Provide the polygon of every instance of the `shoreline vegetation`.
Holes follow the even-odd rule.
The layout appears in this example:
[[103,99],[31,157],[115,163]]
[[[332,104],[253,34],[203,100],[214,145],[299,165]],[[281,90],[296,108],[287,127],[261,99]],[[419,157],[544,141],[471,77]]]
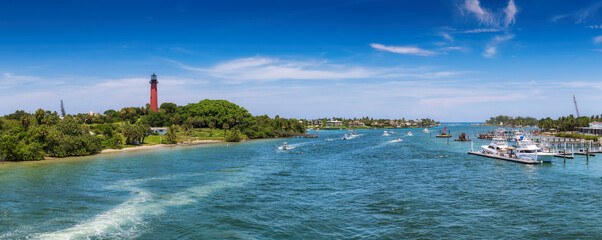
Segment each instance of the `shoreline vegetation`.
[[[0,161],[29,161],[76,156],[85,156],[97,154],[107,149],[114,149],[106,152],[132,148],[137,149],[146,149],[139,146],[151,147],[155,145],[168,144],[219,142],[237,142],[250,139],[272,138],[277,137],[275,130],[286,132],[305,133],[305,127],[296,119],[287,119],[276,116],[272,119],[266,115],[253,117],[246,109],[225,100],[205,100],[180,107],[173,103],[162,103],[158,111],[153,111],[148,103],[145,107],[127,107],[120,110],[107,110],[102,114],[96,113],[68,115],[61,108],[61,116],[56,112],[39,109],[33,113],[28,113],[22,110],[0,117]],[[160,127],[166,131],[164,135],[160,135],[154,127]]]
[[225,100],[212,100],[206,99],[196,103],[192,103],[182,106],[167,102],[160,105],[158,111],[153,111],[148,103],[145,107],[125,107],[118,111],[110,109],[101,113],[89,113],[67,114],[61,104],[61,114],[42,109],[29,113],[22,110],[0,117],[0,161],[32,161],[79,156],[86,156],[103,153],[143,150],[178,144],[189,145],[225,142],[237,142],[249,140],[285,137],[291,133],[305,133],[307,128],[327,129],[329,121],[337,121],[342,125],[333,128],[343,129],[404,128],[433,127],[439,123],[429,119],[404,120],[374,119],[366,117],[359,119],[347,119],[339,118],[316,120],[303,120],[280,118],[277,114],[273,119],[266,115],[254,116],[244,108]]

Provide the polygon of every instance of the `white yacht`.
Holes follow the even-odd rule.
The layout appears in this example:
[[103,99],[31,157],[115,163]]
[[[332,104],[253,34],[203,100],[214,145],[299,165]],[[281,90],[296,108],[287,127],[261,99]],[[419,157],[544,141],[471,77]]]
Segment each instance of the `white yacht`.
[[348,140],[349,138],[350,137],[346,134],[345,134],[342,139],[343,140]]
[[489,145],[484,145],[482,146],[483,150],[483,153],[498,155],[499,155],[503,154],[507,152],[508,147],[507,143],[505,139],[501,137],[494,137]]
[[522,156],[527,157],[531,159],[535,159],[535,154],[542,156],[543,155],[554,155],[554,153],[549,152],[545,152],[539,147],[531,140],[528,138],[524,136],[519,136],[515,138],[516,142],[515,144],[516,148],[516,154],[519,158]]
[[409,136],[413,136],[413,135],[410,130],[407,135]]
[[389,136],[389,133],[386,131],[384,131],[383,136]]

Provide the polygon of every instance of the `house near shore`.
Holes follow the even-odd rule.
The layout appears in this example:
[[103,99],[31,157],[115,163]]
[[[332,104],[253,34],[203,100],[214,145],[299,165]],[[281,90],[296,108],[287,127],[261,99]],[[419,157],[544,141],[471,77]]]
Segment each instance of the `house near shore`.
[[589,127],[582,127],[578,128],[578,133],[581,134],[595,136],[602,136],[602,123],[598,122],[591,122],[590,124],[589,122]]
[[337,120],[330,120],[332,121],[327,121],[327,126],[330,127],[339,127],[343,126],[342,122]]
[[348,126],[353,127],[365,127],[365,124],[363,122],[356,120],[351,122],[348,125]]
[[165,135],[167,131],[167,128],[165,127],[151,127],[151,133],[156,133],[160,135]]

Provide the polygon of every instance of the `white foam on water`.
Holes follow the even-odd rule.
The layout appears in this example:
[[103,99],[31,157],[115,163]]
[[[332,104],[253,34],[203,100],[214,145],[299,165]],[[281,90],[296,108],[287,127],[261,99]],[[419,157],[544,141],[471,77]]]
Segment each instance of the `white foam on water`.
[[54,232],[42,234],[33,238],[42,239],[87,239],[93,236],[102,236],[108,233],[126,238],[134,237],[139,227],[143,224],[143,217],[147,215],[164,213],[165,209],[161,205],[152,202],[153,198],[151,193],[143,190],[139,188],[131,187],[131,191],[136,195],[112,209],[93,218],[78,224],[72,227]]
[[183,191],[156,199],[151,192],[142,189],[134,186],[150,180],[172,179],[173,176],[144,179],[140,179],[127,181],[122,181],[122,185],[111,186],[111,188],[120,188],[129,189],[135,196],[114,208],[91,219],[85,221],[69,228],[53,232],[40,234],[32,237],[36,239],[89,239],[95,237],[121,238],[126,239],[133,238],[141,234],[140,228],[144,226],[144,219],[149,216],[162,214],[167,211],[167,207],[184,205],[196,202],[200,199],[224,188],[242,186],[249,179],[243,176],[232,176],[232,179],[212,182],[206,185],[187,188]]

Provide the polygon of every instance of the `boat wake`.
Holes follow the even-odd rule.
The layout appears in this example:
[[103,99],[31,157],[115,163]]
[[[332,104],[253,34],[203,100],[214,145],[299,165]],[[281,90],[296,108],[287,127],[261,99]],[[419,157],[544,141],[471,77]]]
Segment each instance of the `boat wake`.
[[173,179],[175,176],[157,178],[143,179],[131,181],[123,181],[121,185],[116,185],[109,187],[129,190],[133,196],[128,200],[104,213],[98,215],[91,219],[82,222],[71,227],[53,232],[39,234],[31,237],[35,239],[91,239],[99,238],[118,239],[130,239],[138,236],[144,231],[140,231],[145,227],[144,219],[148,217],[165,213],[169,207],[179,206],[193,203],[215,192],[225,188],[242,186],[248,181],[248,177],[244,175],[235,175],[232,179],[212,182],[206,185],[201,186],[191,187],[177,193],[160,197],[151,192],[137,186],[150,180],[163,179]]

